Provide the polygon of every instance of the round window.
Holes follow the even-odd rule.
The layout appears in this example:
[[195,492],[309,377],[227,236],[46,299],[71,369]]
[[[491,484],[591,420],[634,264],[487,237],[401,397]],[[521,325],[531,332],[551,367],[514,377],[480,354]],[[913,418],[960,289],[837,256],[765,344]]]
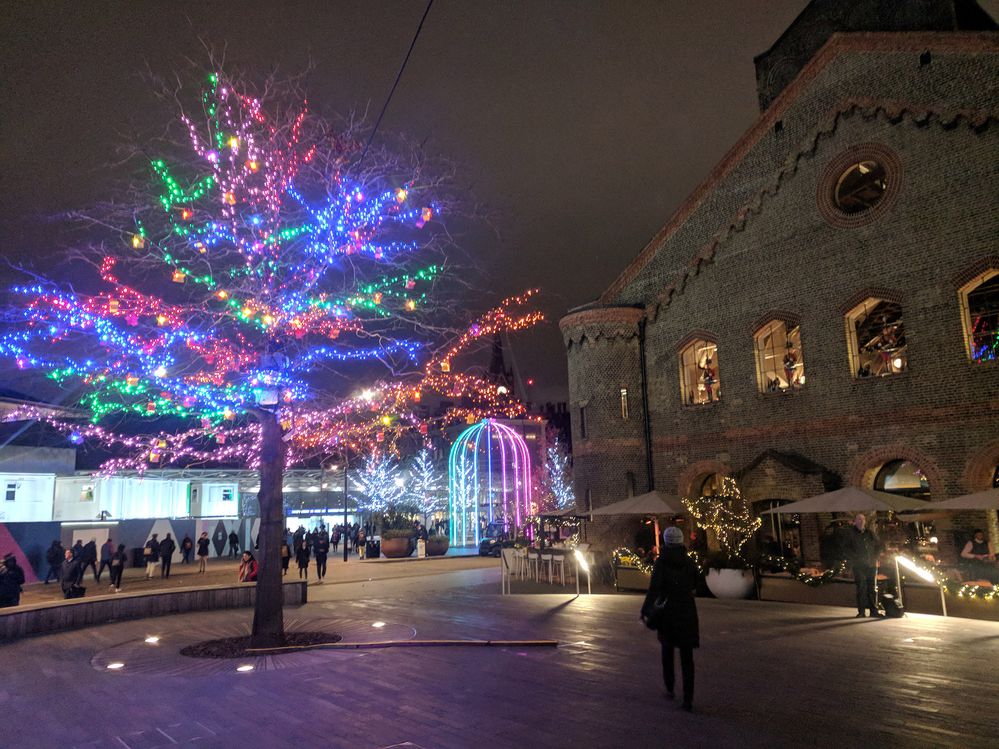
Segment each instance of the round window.
[[872,160],[864,160],[853,164],[841,174],[835,186],[834,199],[836,206],[846,214],[852,215],[868,211],[879,203],[884,197],[887,187],[887,175],[885,167],[879,162]]
[[899,193],[902,180],[902,165],[897,155],[884,145],[876,143],[864,143],[855,146],[839,154],[827,164],[818,183],[817,200],[820,213],[832,225],[841,228],[854,228],[871,223],[888,211]]

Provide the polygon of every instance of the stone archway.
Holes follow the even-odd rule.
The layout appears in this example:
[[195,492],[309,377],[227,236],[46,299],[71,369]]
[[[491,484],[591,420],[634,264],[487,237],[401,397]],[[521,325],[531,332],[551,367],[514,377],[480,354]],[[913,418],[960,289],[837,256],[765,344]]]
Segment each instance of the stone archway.
[[701,460],[687,466],[680,475],[677,481],[677,492],[682,497],[688,498],[699,491],[701,481],[712,473],[727,477],[732,475],[731,466],[719,461],[711,460]]
[[930,491],[942,495],[945,489],[944,475],[935,460],[921,450],[906,445],[896,444],[876,447],[854,457],[847,469],[845,485],[873,489],[875,478],[879,470],[887,463],[894,460],[907,460],[919,467],[929,481]]
[[963,472],[961,484],[963,489],[970,493],[992,488],[992,484],[999,461],[999,438],[987,444],[976,452],[968,461]]

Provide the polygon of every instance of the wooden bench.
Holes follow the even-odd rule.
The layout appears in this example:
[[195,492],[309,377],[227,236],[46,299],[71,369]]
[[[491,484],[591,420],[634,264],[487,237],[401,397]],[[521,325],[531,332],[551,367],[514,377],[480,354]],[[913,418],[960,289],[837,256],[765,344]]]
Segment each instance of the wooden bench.
[[[26,605],[0,610],[0,643],[36,634],[87,627],[118,621],[209,610],[253,607],[257,586],[253,584],[239,584],[181,588],[169,591],[128,593]],[[307,602],[307,584],[304,580],[283,583],[284,606],[298,606]]]

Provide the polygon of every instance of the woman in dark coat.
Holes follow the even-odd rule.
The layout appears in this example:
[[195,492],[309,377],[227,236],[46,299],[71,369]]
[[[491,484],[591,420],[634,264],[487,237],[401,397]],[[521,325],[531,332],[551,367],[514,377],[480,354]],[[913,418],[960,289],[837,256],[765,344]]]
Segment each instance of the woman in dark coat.
[[303,539],[296,552],[296,559],[299,571],[299,578],[304,578],[308,581],[308,569],[310,561],[310,548]]
[[[699,627],[694,595],[699,577],[697,566],[687,554],[683,542],[682,529],[670,526],[663,533],[665,548],[653,568],[649,590],[642,608],[642,618],[649,626],[651,617],[657,618],[652,625],[656,629],[662,650],[663,677],[670,700],[674,697],[675,678],[674,669],[674,649],[679,650],[683,688],[683,709],[691,711],[694,686],[693,648],[699,647]],[[657,602],[663,602],[661,608],[657,613]]]

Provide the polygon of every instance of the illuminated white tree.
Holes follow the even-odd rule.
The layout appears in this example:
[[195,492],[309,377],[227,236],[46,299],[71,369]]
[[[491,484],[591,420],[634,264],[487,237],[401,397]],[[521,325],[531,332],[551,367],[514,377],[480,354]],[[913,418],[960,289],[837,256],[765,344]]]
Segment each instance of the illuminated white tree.
[[576,500],[572,484],[572,468],[571,457],[566,449],[565,445],[557,436],[548,444],[547,451],[545,469],[541,479],[541,495],[548,504],[554,509],[563,510],[575,504]]
[[424,448],[418,454],[412,464],[408,495],[423,516],[425,526],[430,515],[444,509],[447,504],[447,476],[435,463],[430,450]]
[[355,488],[363,495],[359,500],[360,508],[371,512],[380,513],[390,509],[404,496],[405,492],[402,479],[398,474],[398,463],[391,457],[375,450],[367,456],[363,470],[355,474],[354,479]]

